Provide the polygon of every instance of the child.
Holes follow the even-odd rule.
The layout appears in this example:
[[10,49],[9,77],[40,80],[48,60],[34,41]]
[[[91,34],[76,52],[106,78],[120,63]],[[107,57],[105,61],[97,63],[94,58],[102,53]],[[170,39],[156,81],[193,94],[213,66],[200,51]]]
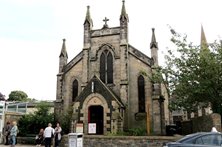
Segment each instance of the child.
[[39,147],[40,147],[43,142],[44,136],[43,137],[44,133],[44,129],[40,129],[39,133],[36,137],[36,146]]

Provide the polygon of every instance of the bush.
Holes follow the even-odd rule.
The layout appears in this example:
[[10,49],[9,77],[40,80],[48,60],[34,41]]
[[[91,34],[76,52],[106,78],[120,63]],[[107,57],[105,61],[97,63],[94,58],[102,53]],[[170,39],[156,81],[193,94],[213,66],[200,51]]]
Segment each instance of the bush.
[[144,128],[132,128],[134,129],[129,129],[127,133],[128,133],[129,136],[146,136],[147,134],[147,130]]
[[18,126],[20,131],[19,132],[19,136],[27,136],[27,134],[38,134],[40,129],[43,128],[47,127],[49,122],[53,124],[54,124],[54,113],[49,113],[49,109],[50,109],[49,105],[45,102],[42,102],[36,106],[37,110],[34,114],[28,114],[21,117],[18,122]]

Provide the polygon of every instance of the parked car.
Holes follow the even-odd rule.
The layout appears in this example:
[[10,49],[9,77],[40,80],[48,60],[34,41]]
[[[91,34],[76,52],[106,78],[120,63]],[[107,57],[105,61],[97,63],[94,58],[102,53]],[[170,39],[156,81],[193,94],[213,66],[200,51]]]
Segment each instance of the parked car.
[[189,134],[175,142],[172,142],[166,143],[162,146],[164,147],[221,147],[222,143],[222,133],[218,132],[199,132],[197,133]]

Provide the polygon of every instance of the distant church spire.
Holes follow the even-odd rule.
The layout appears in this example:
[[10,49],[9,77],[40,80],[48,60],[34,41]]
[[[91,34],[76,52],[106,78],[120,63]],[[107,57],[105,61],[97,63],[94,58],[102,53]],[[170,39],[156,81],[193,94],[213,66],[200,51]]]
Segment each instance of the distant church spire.
[[68,58],[68,53],[67,55],[66,47],[65,43],[66,39],[63,39],[63,42],[61,52],[59,57],[64,57]]
[[151,50],[154,46],[154,48],[158,48],[158,43],[156,41],[155,32],[155,28],[152,28],[152,34],[150,46]]
[[84,24],[86,23],[86,22],[90,24],[90,28],[91,26],[92,28],[93,24],[90,13],[90,6],[87,6],[87,10],[85,19]]
[[201,38],[200,43],[201,47],[207,46],[207,42],[204,30],[202,24],[201,26]]

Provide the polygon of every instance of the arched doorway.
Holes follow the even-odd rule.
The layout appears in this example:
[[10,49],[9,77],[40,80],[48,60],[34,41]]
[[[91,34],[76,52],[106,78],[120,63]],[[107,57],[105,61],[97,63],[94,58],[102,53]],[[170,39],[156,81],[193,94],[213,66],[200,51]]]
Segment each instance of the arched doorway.
[[104,124],[103,125],[104,118],[104,114],[103,116],[104,111],[102,106],[90,106],[88,109],[88,123],[96,123],[96,134],[103,134],[103,130]]

